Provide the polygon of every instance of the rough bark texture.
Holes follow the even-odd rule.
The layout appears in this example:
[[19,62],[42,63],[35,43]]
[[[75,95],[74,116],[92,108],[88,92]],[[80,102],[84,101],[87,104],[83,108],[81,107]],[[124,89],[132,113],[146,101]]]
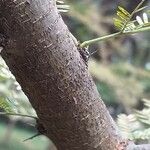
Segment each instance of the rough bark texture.
[[46,129],[45,135],[51,139],[59,150],[124,150],[128,143],[124,141],[118,132],[116,127],[101,99],[94,83],[88,71],[86,66],[79,53],[70,33],[61,18],[56,9],[55,0],[0,0],[0,32],[4,34],[7,39],[7,44],[5,44],[4,49],[1,54],[12,72],[22,87],[23,90],[28,97],[32,105],[36,111],[40,121]]

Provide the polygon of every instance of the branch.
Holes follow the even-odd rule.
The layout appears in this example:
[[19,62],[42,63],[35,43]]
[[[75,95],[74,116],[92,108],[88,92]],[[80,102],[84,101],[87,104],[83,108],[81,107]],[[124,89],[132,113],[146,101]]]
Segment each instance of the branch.
[[23,0],[19,1],[9,0],[4,0],[0,2],[0,9],[3,13],[0,16],[2,15],[3,20],[1,24],[0,29],[6,35],[8,41],[1,53],[2,56],[24,91],[36,112],[40,123],[44,126],[45,135],[55,143],[58,150],[100,150],[112,150],[116,149],[116,144],[127,141],[120,134],[106,107],[101,99],[99,94],[85,63],[81,57],[76,44],[75,44],[71,34],[60,16],[56,7],[55,0],[43,0],[29,1]]
[[30,118],[37,119],[37,117],[29,115],[16,113],[10,113],[0,112],[0,115],[6,115],[10,116],[8,115],[13,116],[26,117]]
[[56,7],[55,0],[42,0],[31,1],[23,0],[19,1],[9,0],[4,0],[0,2],[0,9],[3,13],[0,15],[3,22],[1,23],[0,30],[6,35],[8,41],[1,53],[2,56],[24,91],[35,110],[38,116],[40,122],[45,132],[44,134],[56,144],[58,150],[121,150],[117,148],[124,146],[127,147],[128,141],[121,136],[116,125],[112,119],[106,107],[101,99],[93,80],[88,71],[87,67],[79,54],[78,49],[73,40],[71,34],[60,16]]

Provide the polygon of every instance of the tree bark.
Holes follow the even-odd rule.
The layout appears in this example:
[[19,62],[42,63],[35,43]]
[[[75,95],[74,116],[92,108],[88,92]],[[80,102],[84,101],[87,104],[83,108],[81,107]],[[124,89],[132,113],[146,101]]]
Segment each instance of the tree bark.
[[5,40],[4,48],[1,53],[2,56],[20,84],[23,90],[29,99],[33,107],[36,111],[40,122],[46,130],[45,135],[53,141],[58,149],[59,150],[124,150],[128,144],[128,142],[122,138],[114,122],[110,116],[104,104],[101,99],[94,83],[83,60],[80,55],[71,34],[59,14],[56,7],[55,0],[0,0],[0,32],[4,34]]

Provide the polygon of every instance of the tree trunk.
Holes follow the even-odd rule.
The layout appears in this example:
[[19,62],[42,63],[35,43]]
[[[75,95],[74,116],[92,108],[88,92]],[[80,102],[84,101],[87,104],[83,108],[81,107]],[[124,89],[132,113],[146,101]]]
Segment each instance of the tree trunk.
[[33,107],[36,111],[40,122],[46,130],[45,135],[53,141],[58,149],[59,150],[121,150],[121,147],[126,147],[127,143],[120,135],[104,104],[101,99],[94,83],[83,60],[80,55],[71,34],[63,21],[56,8],[55,0],[0,0],[0,32],[4,34],[6,41],[1,54],[12,72],[22,87],[23,90],[28,97]]

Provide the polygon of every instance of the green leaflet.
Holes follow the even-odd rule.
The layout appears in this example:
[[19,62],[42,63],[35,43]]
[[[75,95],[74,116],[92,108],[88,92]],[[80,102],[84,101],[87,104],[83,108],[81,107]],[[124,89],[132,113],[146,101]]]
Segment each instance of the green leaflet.
[[145,107],[143,110],[139,111],[135,111],[135,114],[128,115],[128,116],[124,114],[119,115],[117,121],[119,127],[122,133],[125,137],[130,139],[133,140],[138,140],[140,139],[145,140],[149,140],[150,138],[150,100],[143,99],[143,100]]
[[142,7],[142,6],[144,2],[144,0],[142,0],[135,9],[134,9],[132,13],[129,13],[127,10],[120,6],[118,6],[117,13],[116,12],[117,17],[115,18],[114,19],[114,25],[121,33],[126,32],[135,31],[133,30],[139,29],[144,27],[148,27],[150,25],[148,21],[148,17],[146,13],[143,13],[143,18],[141,18],[138,16],[137,15],[136,20],[132,20],[134,15],[138,12],[143,10],[144,9],[148,7],[146,6]]
[[135,140],[141,139],[144,140],[149,140],[150,138],[150,128],[142,130],[138,131],[135,131],[133,134]]
[[118,6],[118,10],[120,10],[120,12],[129,18],[131,15],[129,12],[122,7],[120,6]]
[[65,3],[61,0],[56,0],[57,7],[60,13],[61,12],[68,12],[69,8],[69,5],[63,4]]
[[14,112],[12,106],[9,101],[5,99],[2,97],[0,97],[0,109],[5,112],[7,113]]
[[114,18],[114,24],[117,29],[121,31],[125,26],[127,24],[128,24],[129,19],[130,21],[131,14],[126,10],[122,7],[120,6],[118,6],[117,14],[117,18]]

